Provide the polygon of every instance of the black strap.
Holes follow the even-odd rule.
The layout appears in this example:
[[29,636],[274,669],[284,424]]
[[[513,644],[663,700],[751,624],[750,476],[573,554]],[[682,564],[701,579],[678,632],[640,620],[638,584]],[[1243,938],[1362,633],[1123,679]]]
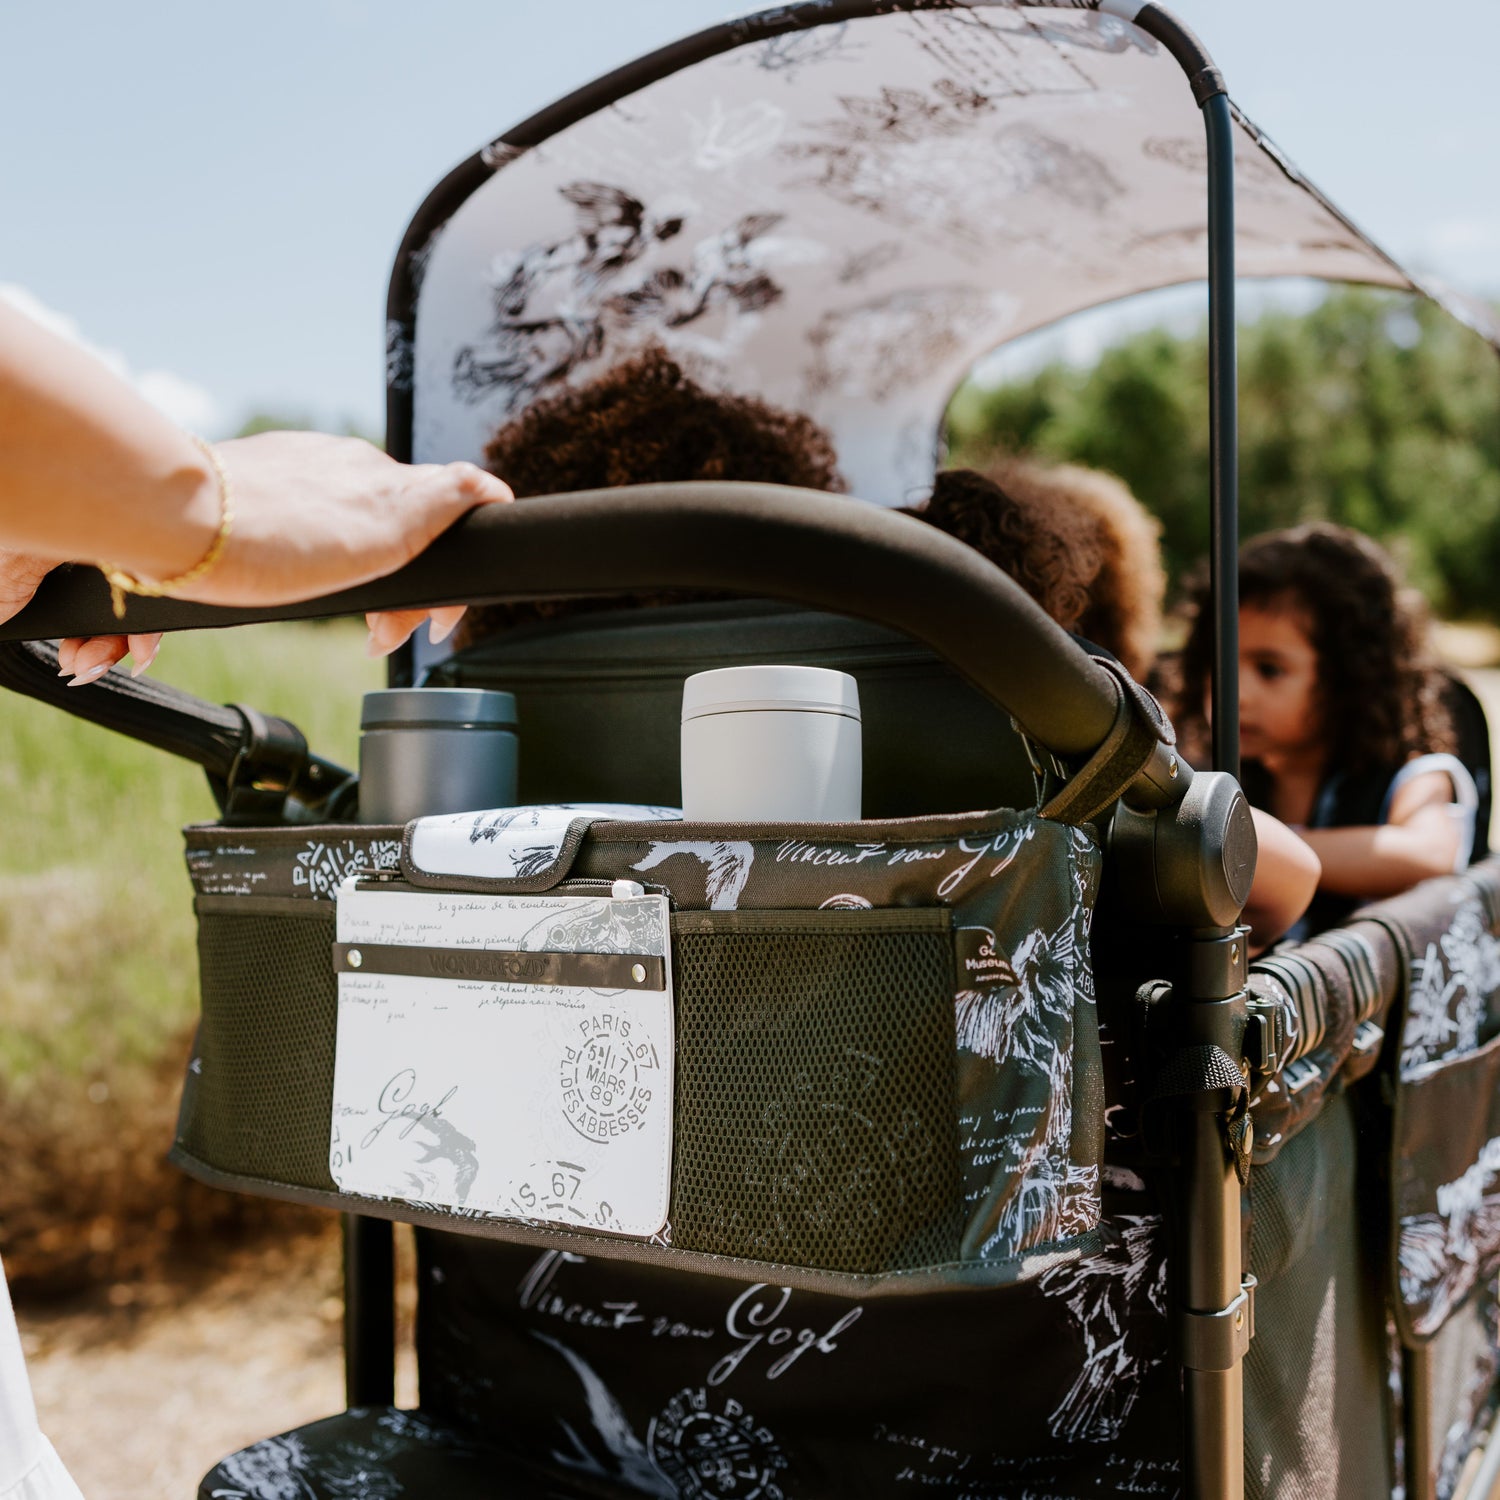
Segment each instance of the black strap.
[[1175,731],[1154,696],[1132,678],[1122,664],[1110,657],[1095,655],[1092,659],[1109,673],[1120,689],[1114,722],[1104,741],[1074,775],[1041,809],[1041,816],[1052,821],[1076,825],[1087,823],[1098,817],[1120,797],[1150,761],[1159,745],[1175,745]]
[[1242,1186],[1248,1183],[1253,1145],[1253,1130],[1249,1114],[1249,1089],[1239,1064],[1225,1051],[1216,1045],[1205,1044],[1179,1049],[1169,1055],[1157,1072],[1147,1106],[1175,1100],[1196,1100],[1216,1109],[1223,1117],[1226,1146]]

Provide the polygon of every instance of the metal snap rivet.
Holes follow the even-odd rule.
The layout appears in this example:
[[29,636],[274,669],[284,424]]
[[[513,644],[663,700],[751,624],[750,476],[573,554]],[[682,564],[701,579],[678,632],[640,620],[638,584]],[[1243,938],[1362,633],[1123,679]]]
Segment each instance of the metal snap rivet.
[[631,973],[633,979],[638,983],[643,983],[646,978],[646,970],[644,965],[637,963],[632,966]]
[[1237,1331],[1244,1327],[1244,1314],[1243,1309],[1238,1309],[1235,1314],[1234,1325]]
[[1177,758],[1175,756],[1170,760],[1169,767],[1169,779],[1177,779],[1179,772],[1179,766]]
[[350,949],[347,954],[347,961],[350,967],[358,969],[362,964],[362,955],[360,951],[356,949]]
[[1239,950],[1237,944],[1231,946],[1230,955],[1231,964],[1239,962]]

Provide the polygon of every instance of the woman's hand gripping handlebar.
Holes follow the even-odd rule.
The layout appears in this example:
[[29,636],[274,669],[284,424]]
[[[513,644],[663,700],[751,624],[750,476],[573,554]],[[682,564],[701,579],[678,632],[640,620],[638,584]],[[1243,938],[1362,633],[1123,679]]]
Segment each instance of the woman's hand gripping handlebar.
[[641,486],[545,497],[472,511],[412,561],[385,577],[305,602],[251,607],[204,606],[171,599],[129,598],[124,621],[115,620],[103,580],[92,568],[63,569],[48,578],[29,607],[0,627],[0,642],[117,632],[136,633],[519,599],[576,597],[668,588],[713,589],[781,599],[878,622],[926,643],[985,695],[1008,711],[1032,740],[1057,756],[1075,763],[1112,744],[1112,793],[1149,807],[1177,801],[1190,777],[1171,749],[1171,729],[1048,617],[1014,582],[971,548],[908,517],[846,498],[759,483],[699,483]]

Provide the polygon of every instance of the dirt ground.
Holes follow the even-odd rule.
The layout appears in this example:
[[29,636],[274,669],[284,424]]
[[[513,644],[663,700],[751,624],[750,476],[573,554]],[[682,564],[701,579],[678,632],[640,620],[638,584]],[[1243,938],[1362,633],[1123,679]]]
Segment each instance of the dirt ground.
[[[18,1316],[41,1423],[88,1500],[191,1500],[203,1475],[223,1456],[248,1443],[343,1409],[339,1238],[331,1223],[327,1233],[259,1242],[164,1266],[150,1281],[112,1286],[108,1292],[53,1308],[21,1307]],[[415,1372],[409,1349],[409,1316],[402,1316],[404,1349],[398,1365],[398,1402],[415,1404]],[[398,1273],[409,1275],[410,1237],[398,1238]]]
[[[338,1235],[332,1224],[327,1232],[227,1249],[213,1248],[196,1260],[180,1260],[139,1284],[117,1283],[105,1291],[52,1309],[23,1305],[18,1314],[42,1424],[89,1500],[191,1500],[204,1473],[223,1456],[247,1443],[342,1409],[341,1315]],[[403,1298],[403,1351],[398,1364],[397,1403],[415,1404],[415,1371],[409,1348],[410,1296]],[[1467,675],[1484,703],[1493,727],[1500,726],[1500,670],[1468,668]],[[398,1235],[398,1273],[410,1285],[410,1236]],[[1481,643],[1492,662],[1493,641]]]
[[342,1407],[337,1239],[327,1236],[241,1249],[208,1264],[171,1266],[127,1303],[116,1286],[114,1306],[107,1296],[50,1311],[21,1309],[19,1319],[41,1423],[89,1500],[191,1500],[204,1473],[228,1451]]

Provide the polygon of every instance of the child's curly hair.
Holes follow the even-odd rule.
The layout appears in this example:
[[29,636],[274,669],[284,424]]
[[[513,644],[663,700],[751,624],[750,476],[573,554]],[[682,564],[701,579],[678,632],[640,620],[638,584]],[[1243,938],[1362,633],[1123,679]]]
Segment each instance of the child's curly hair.
[[[726,480],[766,482],[837,492],[846,489],[830,438],[813,420],[751,397],[715,393],[696,383],[662,347],[653,345],[587,384],[541,400],[501,428],[485,448],[485,466],[509,483],[518,500],[539,495],[649,483]],[[593,610],[675,602],[709,596],[678,592],[617,598],[525,602],[470,609],[455,641],[460,648],[521,623]]]
[[1064,629],[1075,630],[1090,605],[1088,586],[1099,565],[1101,550],[1089,517],[1068,508],[1054,511],[1028,486],[1005,487],[981,473],[966,468],[939,472],[928,502],[907,512],[974,548],[1010,576]]
[[[1294,610],[1304,618],[1317,659],[1322,726],[1329,746],[1328,768],[1354,774],[1398,767],[1416,753],[1454,749],[1453,722],[1442,700],[1442,673],[1427,651],[1427,610],[1421,596],[1404,587],[1392,559],[1374,540],[1352,529],[1320,521],[1261,535],[1246,543],[1240,552],[1239,585],[1241,606]],[[1206,686],[1211,672],[1212,620],[1205,575],[1195,582],[1187,606],[1190,629],[1180,662],[1181,686],[1176,718],[1187,745],[1197,750],[1207,743]]]
[[1115,654],[1133,675],[1142,681],[1155,658],[1166,582],[1158,545],[1159,524],[1120,481],[1107,474],[1072,465],[1048,468],[1019,458],[999,461],[984,475],[968,469],[940,472],[930,501],[911,513],[970,544],[1016,580],[1056,622]]
[[1083,514],[1092,524],[1094,546],[1089,560],[1094,569],[1086,584],[1088,603],[1076,626],[1079,634],[1113,652],[1137,680],[1144,681],[1158,652],[1167,582],[1160,549],[1161,526],[1121,480],[1109,473],[1069,464],[1047,467],[1017,457],[994,464],[988,472],[1011,494],[1024,497],[1054,514]]
[[1167,571],[1161,560],[1161,523],[1129,490],[1123,479],[1069,462],[1050,470],[1018,464],[1058,505],[1073,505],[1092,516],[1100,545],[1100,568],[1089,585],[1089,605],[1079,622],[1079,633],[1115,652],[1137,681],[1145,682],[1161,644],[1161,613],[1167,598]]

